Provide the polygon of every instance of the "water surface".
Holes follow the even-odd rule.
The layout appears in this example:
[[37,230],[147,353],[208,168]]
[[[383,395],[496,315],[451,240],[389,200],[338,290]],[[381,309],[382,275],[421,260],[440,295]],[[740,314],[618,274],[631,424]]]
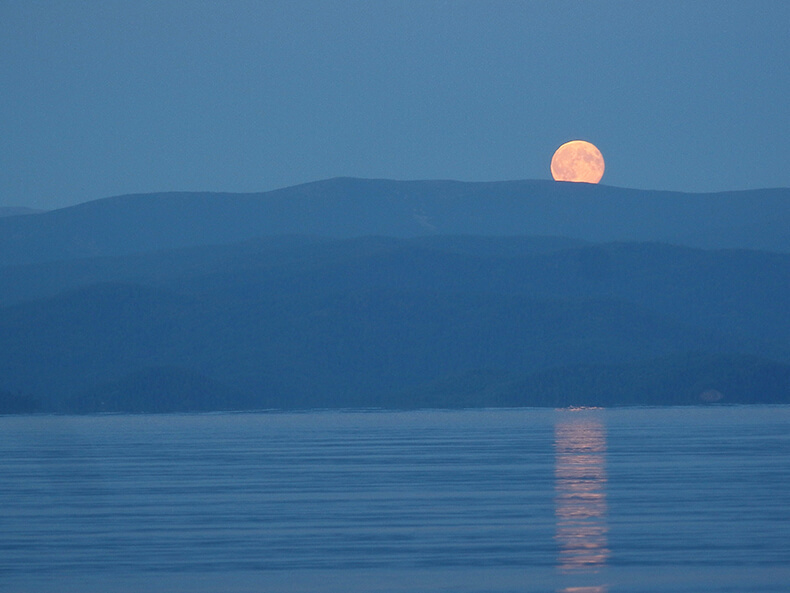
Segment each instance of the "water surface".
[[785,592],[790,575],[790,408],[780,406],[594,410],[518,410],[270,413],[242,414],[0,418],[0,591],[156,591],[531,592],[594,593],[637,592]]

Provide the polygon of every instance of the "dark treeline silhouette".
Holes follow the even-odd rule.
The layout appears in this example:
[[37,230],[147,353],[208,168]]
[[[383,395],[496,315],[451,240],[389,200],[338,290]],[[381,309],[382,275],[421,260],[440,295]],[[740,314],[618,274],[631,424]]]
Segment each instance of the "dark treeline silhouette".
[[30,396],[16,393],[12,393],[0,390],[0,414],[10,414],[29,413],[39,411],[39,402],[34,398]]

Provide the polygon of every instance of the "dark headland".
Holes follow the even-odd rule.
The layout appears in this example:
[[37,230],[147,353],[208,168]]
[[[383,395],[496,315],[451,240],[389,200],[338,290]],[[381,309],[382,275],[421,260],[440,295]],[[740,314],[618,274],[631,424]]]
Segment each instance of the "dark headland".
[[177,193],[121,196],[42,213],[5,212],[0,226],[0,412],[143,412],[360,407],[404,408],[435,407],[790,403],[790,189],[772,189],[709,194],[689,194],[538,181],[481,183],[334,179],[258,194]]

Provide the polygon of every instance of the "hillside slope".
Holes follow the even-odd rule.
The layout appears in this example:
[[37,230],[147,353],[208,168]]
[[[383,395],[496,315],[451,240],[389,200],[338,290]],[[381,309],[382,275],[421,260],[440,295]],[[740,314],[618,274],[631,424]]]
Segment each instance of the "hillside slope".
[[596,185],[534,181],[467,183],[447,181],[405,181],[342,179],[322,181],[259,194],[176,193],[118,196],[38,214],[0,218],[0,265],[39,262],[97,256],[131,254],[183,247],[237,242],[258,237],[293,234],[345,238],[373,235],[400,237],[464,234],[496,236],[509,235],[552,235],[591,241],[653,241],[704,248],[743,248],[790,252],[790,189],[757,190],[712,194],[691,194],[626,189]]
[[[706,382],[719,391],[738,392],[738,401],[790,401],[790,387],[782,377],[790,357],[790,310],[785,305],[790,285],[790,255],[752,251],[711,251],[649,243],[588,244],[553,238],[432,236],[407,239],[376,237],[337,240],[291,237],[137,255],[56,262],[0,268],[8,282],[0,296],[0,390],[33,395],[43,410],[76,411],[284,408],[361,406],[470,405],[551,405],[564,390],[573,402],[593,404],[675,402],[684,380],[690,393]],[[692,352],[713,364],[683,366]],[[731,368],[741,369],[742,380],[728,379]],[[694,402],[699,392],[682,401]]]

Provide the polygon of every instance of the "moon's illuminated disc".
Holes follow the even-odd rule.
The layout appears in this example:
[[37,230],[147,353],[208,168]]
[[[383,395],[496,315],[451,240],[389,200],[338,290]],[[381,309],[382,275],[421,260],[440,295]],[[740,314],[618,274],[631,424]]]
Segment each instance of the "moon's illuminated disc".
[[551,161],[551,172],[555,181],[562,181],[598,183],[603,175],[605,167],[603,156],[596,146],[588,142],[580,140],[574,140],[561,145],[554,154]]

